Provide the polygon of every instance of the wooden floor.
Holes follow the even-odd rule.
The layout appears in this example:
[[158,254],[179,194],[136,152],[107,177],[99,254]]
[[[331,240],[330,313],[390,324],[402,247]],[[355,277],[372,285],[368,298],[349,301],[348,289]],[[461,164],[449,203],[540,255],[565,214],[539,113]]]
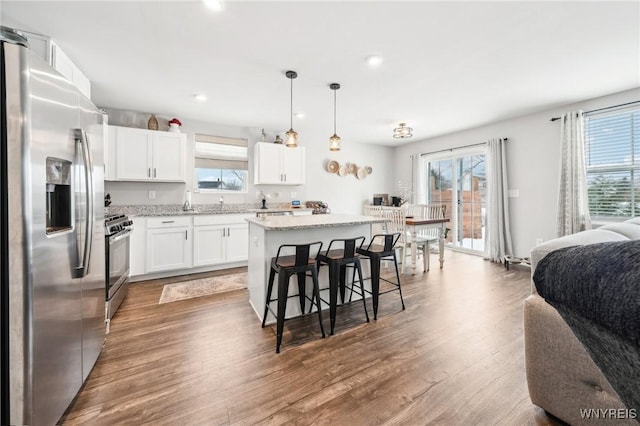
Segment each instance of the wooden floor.
[[[276,355],[274,327],[261,328],[259,320],[249,304],[246,289],[188,300],[157,305],[164,283],[183,281],[184,277],[135,283],[114,319],[103,351],[86,384],[62,420],[64,424],[103,425],[125,424],[184,425],[324,424],[343,425],[399,424],[404,425],[555,425],[562,424],[531,404],[527,391],[524,368],[522,309],[524,299],[529,293],[529,269],[515,266],[509,272],[503,267],[466,254],[447,252],[444,270],[439,269],[434,255],[431,272],[402,276],[406,310],[402,311],[397,292],[381,296],[379,320],[366,324],[361,302],[339,308],[335,335],[321,338],[316,315],[286,321],[282,352]],[[324,311],[325,327],[328,331],[328,311]],[[238,271],[238,269],[210,274],[217,275]]]

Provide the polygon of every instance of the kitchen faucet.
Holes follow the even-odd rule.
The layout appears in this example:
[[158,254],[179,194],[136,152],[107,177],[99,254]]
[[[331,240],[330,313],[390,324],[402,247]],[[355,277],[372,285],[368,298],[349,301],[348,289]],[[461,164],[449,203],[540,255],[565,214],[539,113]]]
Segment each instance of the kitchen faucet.
[[183,211],[194,211],[194,210],[189,201],[190,200],[186,200],[182,207]]
[[183,211],[194,211],[194,210],[191,203],[191,193],[190,191],[186,191],[185,197],[186,199],[182,207]]

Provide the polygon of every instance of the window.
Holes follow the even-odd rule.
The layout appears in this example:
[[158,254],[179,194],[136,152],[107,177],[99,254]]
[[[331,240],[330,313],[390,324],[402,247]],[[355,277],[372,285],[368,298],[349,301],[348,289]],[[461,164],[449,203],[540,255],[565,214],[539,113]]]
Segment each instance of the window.
[[631,107],[585,114],[585,151],[587,174],[587,183],[590,214],[594,219],[605,219],[626,218],[640,215],[640,107],[637,103]]
[[221,137],[195,133],[195,187],[202,192],[246,192],[248,179],[248,141],[244,139]]

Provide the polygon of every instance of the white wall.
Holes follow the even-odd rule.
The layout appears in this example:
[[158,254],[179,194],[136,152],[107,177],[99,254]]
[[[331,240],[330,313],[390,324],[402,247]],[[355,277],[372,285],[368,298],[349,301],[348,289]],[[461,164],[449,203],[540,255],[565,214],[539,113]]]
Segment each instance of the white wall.
[[410,155],[434,152],[483,142],[495,137],[508,138],[507,153],[509,188],[518,189],[520,194],[519,198],[510,198],[510,217],[515,256],[528,256],[538,237],[546,241],[556,237],[556,220],[560,162],[559,158],[560,146],[560,121],[550,122],[550,118],[555,117],[572,110],[582,109],[586,111],[640,100],[640,88],[618,93],[552,109],[544,112],[529,115],[412,143],[395,148],[395,181],[411,179]]
[[[343,149],[337,153],[331,153],[328,149],[328,135],[300,134],[300,145],[306,148],[306,185],[299,186],[253,185],[253,147],[256,141],[261,140],[261,129],[257,128],[240,127],[195,121],[179,117],[183,123],[181,131],[187,134],[187,183],[105,182],[105,191],[111,194],[113,205],[148,205],[181,204],[185,201],[185,190],[194,190],[193,159],[194,132],[220,136],[249,139],[249,180],[248,193],[236,194],[223,193],[225,203],[257,203],[256,192],[263,191],[273,196],[269,202],[289,203],[294,198],[302,201],[317,200],[327,202],[334,213],[361,213],[363,203],[372,201],[372,194],[389,192],[393,174],[393,148],[343,142]],[[102,107],[109,114],[109,124],[145,128],[150,114]],[[356,163],[360,166],[371,166],[374,172],[364,180],[358,180],[353,174],[342,177],[326,172],[326,163],[330,160],[336,160],[342,164],[348,162]],[[220,194],[192,193],[192,204],[215,204],[219,202]],[[161,130],[167,130],[167,120],[173,118],[157,115]],[[276,132],[268,131],[267,141],[273,141]],[[148,197],[148,191],[156,191],[156,198],[152,201]]]

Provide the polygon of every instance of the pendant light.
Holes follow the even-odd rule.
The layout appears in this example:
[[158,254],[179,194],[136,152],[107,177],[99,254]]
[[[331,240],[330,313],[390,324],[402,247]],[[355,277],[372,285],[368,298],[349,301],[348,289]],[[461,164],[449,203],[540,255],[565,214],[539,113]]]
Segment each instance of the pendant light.
[[340,84],[336,83],[331,83],[329,88],[334,91],[334,131],[333,135],[329,139],[330,144],[329,147],[330,151],[340,151],[341,147],[341,138],[337,135],[336,130],[336,93],[339,88],[340,90]]
[[394,132],[393,137],[396,138],[410,138],[413,136],[412,133],[412,128],[406,126],[406,123],[399,123],[399,127],[395,128],[394,127]]
[[297,78],[297,72],[289,70],[285,73],[286,77],[290,79],[291,84],[291,88],[290,93],[291,93],[290,102],[290,108],[291,106],[290,115],[290,129],[286,132],[285,137],[285,142],[287,147],[291,147],[293,148],[297,147],[297,143],[298,133],[293,129],[292,125],[293,111],[292,107],[293,97],[293,88],[292,90],[293,79]]

